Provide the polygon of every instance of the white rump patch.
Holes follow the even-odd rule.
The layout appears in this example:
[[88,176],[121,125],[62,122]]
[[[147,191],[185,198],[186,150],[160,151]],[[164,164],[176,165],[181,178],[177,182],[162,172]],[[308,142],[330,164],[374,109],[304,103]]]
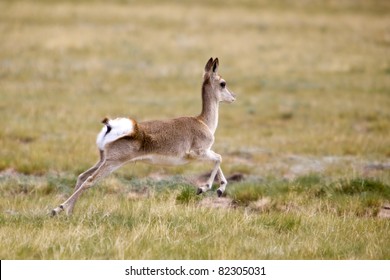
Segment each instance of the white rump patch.
[[103,127],[99,134],[98,134],[96,142],[98,147],[100,150],[104,150],[104,148],[106,144],[114,141],[126,135],[133,133],[134,129],[134,124],[133,120],[126,118],[117,118],[112,120],[108,120],[107,124]]

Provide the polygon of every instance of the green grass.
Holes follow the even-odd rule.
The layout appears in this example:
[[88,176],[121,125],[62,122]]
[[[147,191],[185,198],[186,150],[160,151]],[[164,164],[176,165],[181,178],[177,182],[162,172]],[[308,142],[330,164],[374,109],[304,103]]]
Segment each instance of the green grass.
[[364,179],[360,178],[342,179],[332,182],[327,182],[318,175],[312,174],[311,175],[299,177],[292,181],[269,179],[264,182],[246,182],[233,185],[229,189],[228,194],[238,206],[245,206],[254,211],[261,212],[283,212],[287,211],[300,212],[307,212],[306,214],[316,215],[327,212],[342,216],[370,217],[375,218],[384,204],[390,200],[390,185],[384,183],[375,179]]
[[[104,184],[88,192],[80,201],[72,217],[62,216],[52,219],[47,216],[53,201],[63,196],[62,188],[51,188],[47,178],[31,178],[27,181],[4,176],[1,181],[1,195],[9,201],[1,207],[0,222],[1,228],[0,235],[1,241],[0,250],[2,259],[147,259],[388,259],[390,255],[388,235],[390,228],[389,220],[376,218],[381,202],[390,198],[387,184],[385,194],[381,184],[375,181],[362,181],[365,188],[376,200],[371,204],[366,203],[366,194],[340,193],[339,186],[343,186],[345,182],[334,182],[324,186],[326,195],[311,191],[310,184],[303,184],[301,179],[288,183],[271,180],[265,183],[261,182],[243,183],[232,185],[227,196],[233,199],[228,207],[216,208],[220,199],[209,194],[203,197],[195,196],[195,188],[183,185],[179,179],[171,178],[169,191],[160,187],[158,182],[149,182],[148,194],[136,197],[129,194],[142,193],[139,185],[129,182],[122,193],[112,192],[109,185]],[[241,194],[251,188],[261,190],[261,197]],[[12,186],[25,184],[18,193],[13,192]],[[320,187],[324,184],[323,180],[314,182]],[[260,208],[255,202],[264,202]],[[59,186],[62,179],[57,177]],[[208,200],[209,204],[201,203]]]
[[[285,1],[281,0],[209,1],[55,1],[40,0],[36,1],[0,1],[0,111],[0,259],[7,259],[293,259],[389,259],[389,219],[380,214],[389,203],[390,111],[390,38],[389,1]],[[48,213],[71,194],[77,175],[95,163],[98,155],[94,138],[101,127],[100,120],[106,116],[129,116],[140,121],[198,114],[201,108],[200,90],[203,67],[210,56],[220,58],[220,72],[238,98],[234,104],[222,105],[214,150],[223,156],[223,171],[228,176],[237,173],[244,174],[244,181],[228,185],[226,198],[217,199],[211,192],[201,196],[195,196],[197,176],[210,170],[203,163],[170,168],[133,164],[122,168],[80,198],[72,217],[49,218]]]

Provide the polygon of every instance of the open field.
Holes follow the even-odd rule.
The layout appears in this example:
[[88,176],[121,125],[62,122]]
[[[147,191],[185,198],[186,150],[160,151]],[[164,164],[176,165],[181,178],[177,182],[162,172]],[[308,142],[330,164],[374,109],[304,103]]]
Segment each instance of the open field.
[[[179,1],[0,1],[0,154],[0,259],[390,259],[390,109],[390,5],[389,1]],[[217,198],[215,192],[196,197],[196,187],[202,180],[200,175],[211,170],[202,163],[168,168],[137,164],[125,166],[82,196],[72,217],[48,218],[49,211],[71,194],[77,175],[95,163],[98,155],[94,142],[104,116],[129,116],[140,121],[198,114],[201,108],[200,89],[204,64],[211,56],[220,58],[220,72],[239,99],[231,105],[222,104],[214,149],[224,157],[222,167],[228,177],[234,175],[224,198]]]

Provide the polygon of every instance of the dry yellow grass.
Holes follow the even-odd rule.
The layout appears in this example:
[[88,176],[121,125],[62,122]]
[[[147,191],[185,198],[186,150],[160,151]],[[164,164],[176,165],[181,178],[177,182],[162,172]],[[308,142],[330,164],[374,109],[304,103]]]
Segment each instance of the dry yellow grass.
[[[0,165],[0,258],[291,258],[370,258],[389,258],[388,221],[376,218],[376,214],[389,197],[381,192],[365,191],[361,193],[334,195],[335,182],[360,178],[388,188],[390,182],[389,165],[390,149],[390,38],[389,1],[189,1],[38,1],[1,1],[0,6]],[[245,174],[248,180],[231,188],[228,197],[259,198],[235,209],[216,209],[201,206],[208,203],[192,197],[172,175],[206,172],[204,165],[194,165],[168,169],[138,164],[125,167],[94,190],[82,197],[73,218],[47,219],[47,211],[69,194],[78,174],[97,160],[95,138],[103,116],[129,116],[141,120],[199,114],[201,77],[205,62],[212,56],[221,60],[220,71],[238,97],[236,104],[221,107],[215,148],[224,158],[223,167],[228,175],[237,172]],[[321,180],[305,193],[297,193],[295,184],[283,185],[303,176],[320,176]],[[144,194],[143,186],[166,190],[162,200],[160,192]],[[168,179],[159,183],[147,181],[148,176]],[[176,197],[188,198],[188,204],[177,203]]]

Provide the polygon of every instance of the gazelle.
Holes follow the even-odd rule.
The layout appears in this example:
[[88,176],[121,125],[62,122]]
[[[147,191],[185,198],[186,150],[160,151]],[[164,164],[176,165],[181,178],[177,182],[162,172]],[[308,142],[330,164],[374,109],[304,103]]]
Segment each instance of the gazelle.
[[218,58],[210,58],[205,66],[203,78],[202,93],[202,113],[195,117],[183,117],[167,120],[146,121],[138,123],[134,120],[127,118],[103,119],[104,126],[98,135],[96,142],[100,153],[100,160],[92,167],[78,176],[74,192],[66,201],[52,211],[53,216],[58,214],[62,211],[71,214],[78,197],[100,179],[106,176],[121,166],[126,163],[139,161],[153,164],[176,165],[185,164],[195,160],[202,161],[210,161],[214,163],[214,167],[206,184],[198,188],[197,195],[210,190],[216,176],[219,180],[220,185],[217,191],[218,197],[224,193],[227,183],[220,166],[223,157],[211,150],[214,140],[214,134],[218,125],[218,110],[220,102],[235,102],[235,95],[228,90],[226,82],[217,72],[219,64]]

